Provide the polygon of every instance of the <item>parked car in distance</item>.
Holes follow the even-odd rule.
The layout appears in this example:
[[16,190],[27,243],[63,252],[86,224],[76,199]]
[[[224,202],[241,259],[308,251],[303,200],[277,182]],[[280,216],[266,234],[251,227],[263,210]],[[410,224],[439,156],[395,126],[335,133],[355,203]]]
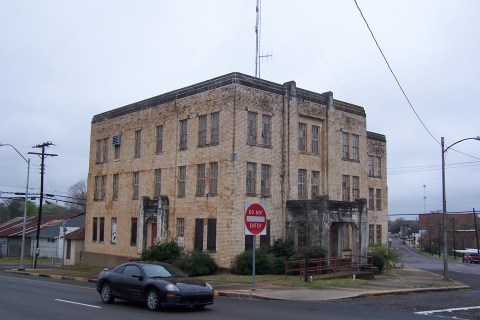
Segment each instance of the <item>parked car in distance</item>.
[[480,263],[480,254],[476,253],[467,253],[462,259],[463,262],[466,263]]
[[180,270],[173,266],[165,263],[133,262],[129,262],[120,265],[110,270],[104,269],[98,276],[96,288],[101,297],[102,302],[108,304],[113,303],[116,298],[120,299],[142,301],[150,311],[154,311],[165,306],[190,306],[196,309],[202,309],[208,305],[213,304],[214,300],[214,290],[210,284],[190,278]]

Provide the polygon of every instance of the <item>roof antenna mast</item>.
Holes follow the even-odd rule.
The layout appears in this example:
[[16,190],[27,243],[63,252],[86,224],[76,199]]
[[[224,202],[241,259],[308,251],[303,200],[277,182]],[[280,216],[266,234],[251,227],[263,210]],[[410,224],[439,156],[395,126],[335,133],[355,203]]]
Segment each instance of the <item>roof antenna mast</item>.
[[255,66],[255,77],[259,78],[260,76],[260,58],[259,54],[260,50],[260,38],[261,18],[261,1],[257,0],[256,11],[256,23],[255,27],[256,39],[256,45]]
[[272,55],[267,53],[266,55],[262,55],[260,54],[261,40],[261,0],[257,0],[256,11],[256,23],[255,27],[256,39],[256,46],[255,67],[255,77],[260,78],[260,66],[261,58],[268,58],[272,57]]

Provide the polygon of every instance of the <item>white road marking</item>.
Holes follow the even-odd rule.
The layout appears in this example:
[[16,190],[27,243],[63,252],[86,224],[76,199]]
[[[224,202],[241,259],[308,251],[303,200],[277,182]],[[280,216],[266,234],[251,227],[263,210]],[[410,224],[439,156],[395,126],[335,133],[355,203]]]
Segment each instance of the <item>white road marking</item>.
[[436,310],[425,311],[419,312],[415,312],[415,314],[424,315],[432,315],[436,313],[450,312],[461,311],[467,311],[471,310],[480,309],[480,306],[474,306],[472,307],[453,308],[448,309]]
[[101,308],[103,307],[93,305],[85,304],[71,301],[58,299],[53,299],[56,301],[67,303],[79,305],[93,308]]

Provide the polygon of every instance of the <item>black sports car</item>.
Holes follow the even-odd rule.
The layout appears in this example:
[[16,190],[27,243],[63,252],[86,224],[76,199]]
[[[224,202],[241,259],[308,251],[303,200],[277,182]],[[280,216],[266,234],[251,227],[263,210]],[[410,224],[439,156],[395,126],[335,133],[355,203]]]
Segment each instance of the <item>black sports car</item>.
[[210,304],[213,304],[214,296],[214,290],[210,284],[188,278],[186,274],[171,265],[164,263],[129,262],[119,265],[111,270],[105,269],[99,274],[97,284],[97,290],[101,297],[103,303],[113,303],[116,298],[121,299],[143,301],[148,309],[153,311],[158,309],[163,306],[192,306],[197,309],[201,309]]

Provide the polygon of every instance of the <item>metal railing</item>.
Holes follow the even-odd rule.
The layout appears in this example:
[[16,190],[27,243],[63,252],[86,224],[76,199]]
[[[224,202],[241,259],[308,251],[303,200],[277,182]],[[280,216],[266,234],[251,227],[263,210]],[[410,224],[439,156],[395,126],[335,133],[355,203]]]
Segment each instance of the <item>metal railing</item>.
[[357,256],[350,255],[343,257],[320,258],[316,259],[307,259],[292,261],[285,261],[285,278],[287,279],[288,275],[293,273],[300,276],[301,280],[305,275],[314,277],[315,275],[318,280],[324,275],[327,277],[335,277],[339,276],[352,275],[358,272],[374,273],[373,260],[372,256]]

